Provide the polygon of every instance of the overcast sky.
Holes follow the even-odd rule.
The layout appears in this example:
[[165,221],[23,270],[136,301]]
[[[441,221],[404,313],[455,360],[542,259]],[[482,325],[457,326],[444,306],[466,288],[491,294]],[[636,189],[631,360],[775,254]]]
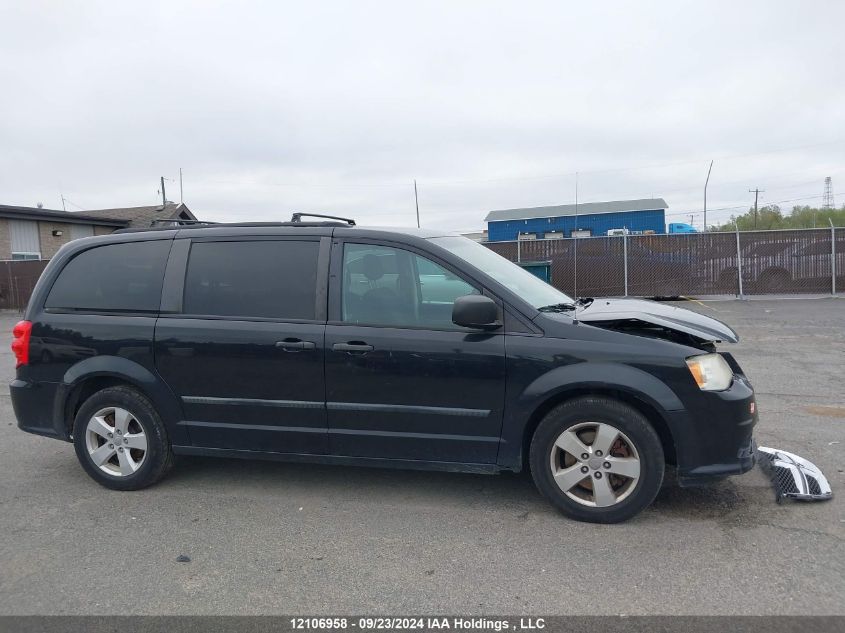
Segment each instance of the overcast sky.
[[169,200],[179,201],[179,168],[184,173],[184,200],[199,217],[218,220],[286,220],[294,210],[350,215],[367,224],[415,224],[413,178],[418,180],[422,225],[477,230],[490,209],[573,203],[577,170],[580,202],[663,196],[674,221],[701,221],[702,191],[710,159],[715,159],[708,195],[709,220],[723,220],[754,201],[749,188],[765,189],[760,203],[821,204],[824,178],[831,175],[839,204],[845,203],[845,2],[515,2],[128,2],[45,2],[0,0],[0,203],[62,209],[61,194],[70,210],[156,204],[160,176],[165,176]]

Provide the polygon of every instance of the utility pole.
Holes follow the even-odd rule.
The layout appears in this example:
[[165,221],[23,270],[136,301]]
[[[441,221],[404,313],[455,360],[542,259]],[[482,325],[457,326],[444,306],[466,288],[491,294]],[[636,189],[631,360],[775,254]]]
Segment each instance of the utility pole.
[[161,184],[162,206],[166,206],[166,205],[165,180],[163,176],[162,176],[160,180]]
[[[690,213],[690,226],[694,226],[694,213]],[[706,230],[706,225],[705,228]]]
[[703,212],[704,232],[708,231],[707,226],[707,189],[709,182],[710,175],[712,170],[713,160],[711,160],[704,188],[704,208]]
[[754,190],[749,190],[749,192],[755,193],[754,214],[754,229],[757,230],[758,210],[758,197],[760,192],[765,192],[765,190],[759,190],[759,188],[755,188]]
[[183,186],[182,173],[182,169],[180,166],[179,170],[179,174],[180,196],[180,204],[184,203],[183,202]]
[[417,182],[414,178],[414,187],[415,199],[416,213],[417,227],[420,228],[420,223],[419,208],[418,199]]
[[64,194],[60,194],[62,203],[63,211],[66,211],[65,199],[63,195]]

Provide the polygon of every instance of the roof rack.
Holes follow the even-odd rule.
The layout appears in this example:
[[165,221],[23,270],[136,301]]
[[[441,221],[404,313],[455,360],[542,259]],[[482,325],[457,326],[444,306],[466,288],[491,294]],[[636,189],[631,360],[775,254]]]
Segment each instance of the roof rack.
[[[233,223],[180,219],[176,218],[170,219],[157,219],[152,221],[150,227],[134,227],[119,229],[114,233],[136,233],[134,232],[189,229],[241,227],[245,228],[252,227],[333,227],[356,226],[355,220],[336,216],[305,213],[293,213],[291,220],[286,222],[231,222]],[[323,221],[306,222],[302,221],[303,217],[319,218]]]
[[292,214],[290,222],[293,223],[300,223],[303,216],[306,217],[319,218],[339,221],[345,223],[350,226],[355,226],[356,224],[355,220],[353,219],[336,216],[310,213],[297,212]]

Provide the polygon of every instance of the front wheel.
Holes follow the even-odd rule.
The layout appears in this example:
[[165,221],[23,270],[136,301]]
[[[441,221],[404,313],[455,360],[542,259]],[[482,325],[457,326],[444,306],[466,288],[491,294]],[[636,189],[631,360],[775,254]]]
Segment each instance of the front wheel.
[[617,523],[633,517],[650,504],[660,490],[665,466],[661,442],[654,429],[640,412],[621,402],[603,397],[588,396],[570,400],[552,409],[540,423],[534,434],[530,449],[530,465],[533,478],[540,492],[568,517],[578,520],[599,523]]
[[106,487],[118,490],[137,490],[151,485],[160,479],[172,465],[172,454],[165,427],[151,402],[143,395],[134,389],[123,386],[106,388],[94,394],[83,403],[74,420],[73,439],[78,459],[85,470],[94,480]]

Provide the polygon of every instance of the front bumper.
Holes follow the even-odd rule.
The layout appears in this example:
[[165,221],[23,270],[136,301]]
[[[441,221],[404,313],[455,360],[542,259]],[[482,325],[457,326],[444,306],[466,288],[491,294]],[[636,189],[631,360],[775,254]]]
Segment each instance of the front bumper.
[[733,475],[740,475],[753,469],[756,464],[756,453],[753,438],[749,438],[748,444],[737,451],[736,458],[724,463],[709,464],[690,469],[678,470],[678,484],[683,487],[690,487],[703,486]]
[[758,419],[753,388],[744,376],[736,376],[730,388],[721,392],[700,392],[685,411],[671,412],[669,422],[675,443],[678,479],[680,486],[693,486],[702,485],[732,475],[743,474],[755,466],[755,448],[753,438],[753,429]]

